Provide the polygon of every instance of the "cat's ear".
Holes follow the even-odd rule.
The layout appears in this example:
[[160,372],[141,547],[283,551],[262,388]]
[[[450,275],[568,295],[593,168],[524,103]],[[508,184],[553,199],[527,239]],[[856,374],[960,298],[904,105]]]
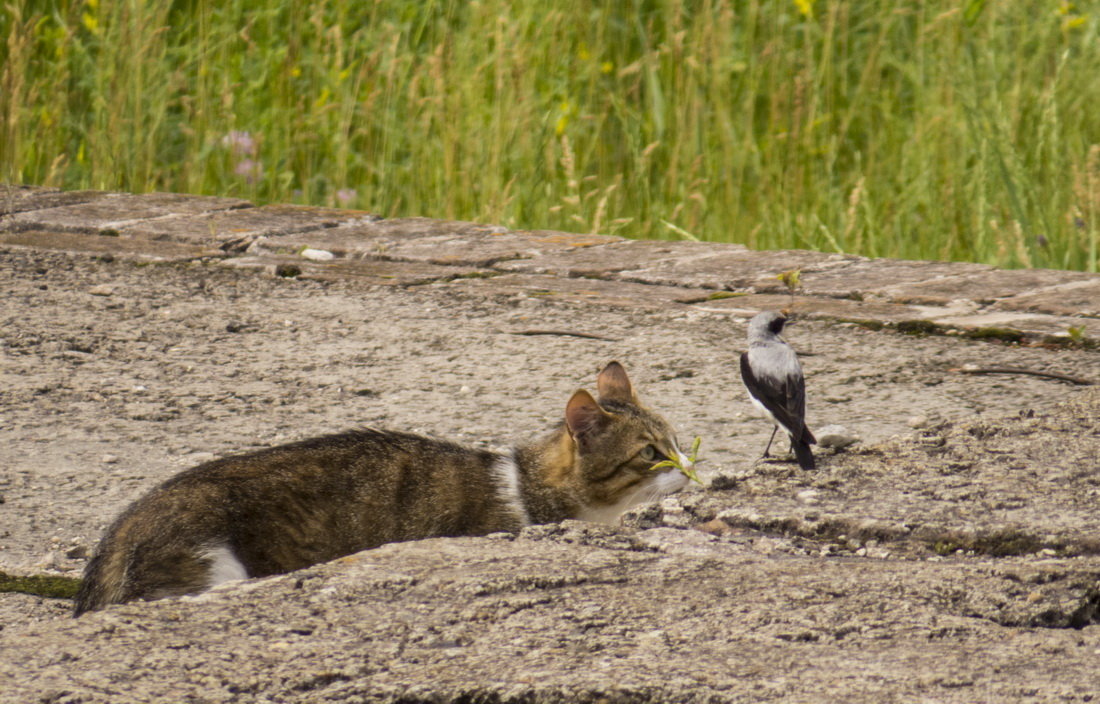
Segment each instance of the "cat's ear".
[[565,421],[570,433],[578,442],[582,442],[603,428],[611,416],[603,410],[592,396],[586,390],[578,390],[573,395],[566,406]]
[[631,383],[624,368],[616,361],[612,361],[600,372],[597,378],[597,389],[600,400],[627,403],[637,405],[638,401]]

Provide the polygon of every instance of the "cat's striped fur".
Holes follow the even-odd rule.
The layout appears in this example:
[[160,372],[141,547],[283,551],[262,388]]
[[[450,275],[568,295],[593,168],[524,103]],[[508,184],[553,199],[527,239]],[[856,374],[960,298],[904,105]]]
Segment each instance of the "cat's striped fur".
[[683,459],[669,423],[640,403],[622,366],[613,361],[597,376],[598,401],[582,389],[574,393],[566,407],[564,422],[541,440],[503,455],[406,433],[365,428],[212,461],[177,474],[131,505],[108,529],[88,567],[76,600],[75,615],[114,603],[195,593],[228,580],[287,572],[386,543],[432,537],[481,535],[570,518],[613,520],[628,507],[683,488],[686,479],[674,469],[651,470],[652,465],[668,456]]

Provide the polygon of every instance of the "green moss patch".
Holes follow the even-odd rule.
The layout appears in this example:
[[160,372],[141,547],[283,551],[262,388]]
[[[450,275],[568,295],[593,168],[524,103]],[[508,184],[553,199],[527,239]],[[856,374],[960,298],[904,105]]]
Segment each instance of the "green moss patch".
[[1032,554],[1045,547],[1039,539],[1032,535],[1016,531],[1001,531],[971,536],[948,535],[929,542],[928,547],[938,554],[946,556],[954,554],[957,550],[998,557]]
[[1009,328],[991,327],[983,327],[975,329],[963,331],[962,336],[971,339],[988,340],[990,339],[1018,343],[1022,342],[1024,338],[1024,334],[1020,331]]
[[940,326],[935,323],[924,320],[906,320],[896,323],[896,330],[900,333],[917,336],[924,336],[938,334],[943,334]]
[[881,331],[888,328],[888,324],[882,321],[865,319],[843,318],[837,317],[835,321],[842,324],[851,324],[872,331]]
[[49,598],[70,599],[74,597],[80,586],[81,580],[76,578],[40,575],[24,576],[12,576],[0,571],[0,592],[10,592],[27,594]]
[[745,293],[728,291],[717,291],[710,294],[706,297],[706,300],[711,301],[744,296],[748,294]]

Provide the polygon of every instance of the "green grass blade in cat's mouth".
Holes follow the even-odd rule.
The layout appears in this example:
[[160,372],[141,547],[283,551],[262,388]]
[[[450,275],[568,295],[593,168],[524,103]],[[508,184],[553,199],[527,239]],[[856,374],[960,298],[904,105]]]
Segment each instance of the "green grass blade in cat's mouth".
[[701,444],[701,437],[697,436],[693,442],[690,455],[685,458],[688,461],[682,462],[679,458],[684,456],[678,453],[678,457],[662,461],[655,464],[649,469],[652,471],[656,471],[667,468],[675,468],[690,480],[695,482],[701,486],[704,485],[693,468],[698,460],[698,451]]

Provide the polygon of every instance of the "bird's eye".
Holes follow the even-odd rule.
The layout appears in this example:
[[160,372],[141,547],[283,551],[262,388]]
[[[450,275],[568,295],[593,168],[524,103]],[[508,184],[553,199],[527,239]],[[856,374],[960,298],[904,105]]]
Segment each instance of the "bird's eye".
[[661,453],[652,445],[647,445],[638,453],[641,459],[647,462],[651,462],[656,461],[662,457]]

